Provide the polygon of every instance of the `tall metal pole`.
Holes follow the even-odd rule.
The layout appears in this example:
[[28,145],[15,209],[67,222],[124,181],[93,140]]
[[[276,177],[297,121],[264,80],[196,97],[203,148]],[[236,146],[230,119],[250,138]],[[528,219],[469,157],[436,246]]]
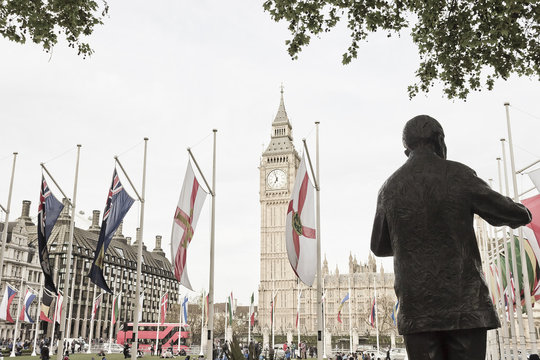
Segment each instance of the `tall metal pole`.
[[321,263],[321,250],[320,217],[320,170],[319,147],[319,121],[315,122],[316,128],[316,176],[317,180],[316,195],[316,201],[317,205],[316,210],[316,227],[317,249],[317,329],[318,327],[317,336],[317,356],[318,360],[322,360],[324,349],[324,336],[322,316],[322,286]]
[[1,284],[3,264],[4,261],[5,247],[7,237],[9,217],[11,201],[13,184],[14,180],[15,167],[16,163],[17,152],[13,152],[13,159],[11,176],[9,189],[8,196],[7,207],[4,209],[5,213],[5,218],[3,230],[2,235],[2,241],[0,251],[0,291],[1,289]]
[[[74,258],[73,271],[73,276],[71,286],[70,294],[69,311],[67,314],[68,316],[66,335],[66,337],[71,338],[71,324],[73,317],[73,307],[75,287],[76,276],[77,266],[78,261],[77,258]],[[81,268],[84,269],[84,267]]]
[[[65,272],[64,284],[63,289],[65,298],[62,304],[60,326],[60,332],[58,349],[57,354],[57,360],[62,360],[64,354],[63,345],[66,335],[65,331],[66,327],[67,308],[68,302],[74,301],[68,297],[69,283],[73,242],[73,238],[75,218],[78,178],[80,154],[81,145],[77,144],[77,156],[75,174],[74,186],[72,203],[68,245]],[[72,274],[75,275],[75,268]]]
[[35,326],[34,342],[33,349],[31,356],[37,356],[36,349],[37,345],[37,341],[39,329],[40,317],[40,308],[41,300],[43,292],[43,281],[44,277],[42,275],[41,278],[40,289],[39,293],[38,298],[36,315]]
[[88,348],[87,353],[90,354],[91,352],[92,341],[93,335],[95,315],[94,310],[94,304],[96,300],[96,295],[97,287],[94,283],[94,288],[91,307],[90,329],[88,337]]
[[146,171],[147,149],[148,138],[145,137],[143,168],[142,187],[140,200],[141,204],[139,225],[140,229],[140,241],[138,242],[137,277],[135,299],[135,312],[133,318],[133,329],[134,341],[131,350],[131,360],[137,360],[138,340],[138,335],[139,313],[141,308],[140,297],[141,292],[142,262],[143,240],[144,215],[145,197]]
[[[201,342],[200,351],[199,355],[202,356],[204,355],[204,351],[203,347],[204,341],[204,320],[205,322],[204,315],[204,305],[205,307],[204,300],[205,299],[204,292],[204,288],[202,292],[201,305]],[[249,339],[249,335],[248,333],[248,337]],[[249,345],[249,341],[248,339],[248,343]]]
[[[522,353],[526,353],[526,342],[524,334],[523,318],[522,317],[521,295],[519,280],[519,276],[517,266],[517,257],[513,232],[506,226],[503,231],[504,234],[509,233],[512,257],[512,272],[515,277],[514,289],[515,287],[514,296],[516,303],[516,313],[519,329],[519,340]],[[505,139],[501,139],[503,159],[503,163],[505,186],[505,195],[509,197],[509,189],[505,146],[504,145]],[[508,284],[510,293],[512,289],[510,281]],[[511,302],[512,298],[507,301]]]
[[[517,354],[518,348],[517,342],[517,337],[515,325],[514,313],[511,309],[510,304],[511,299],[508,299],[508,307],[507,311],[502,305],[504,312],[508,311],[510,327],[510,336],[508,336],[508,330],[506,330],[506,334],[508,337],[508,349],[513,348],[514,354]],[[509,268],[510,270],[506,232],[505,229],[502,229],[502,239],[504,252],[505,264],[505,276],[508,290],[511,288],[510,273]],[[499,192],[503,195],[503,181],[501,167],[501,158],[497,158],[498,172]],[[504,298],[504,290],[502,284],[502,280],[501,278],[501,283],[500,290],[501,302]],[[502,277],[502,267],[499,260],[498,267],[499,273],[501,277]],[[505,317],[504,322],[508,319]],[[501,143],[503,147],[504,147],[504,143]],[[510,296],[509,291],[508,292],[508,296]]]
[[213,129],[213,163],[212,186],[211,224],[210,241],[210,256],[209,279],[209,286],[208,317],[207,344],[206,359],[213,359],[213,351],[214,309],[214,259],[215,237],[215,212],[216,190],[216,139],[217,129]]
[[11,357],[15,357],[16,355],[15,356],[16,343],[18,338],[19,320],[19,316],[21,309],[21,303],[24,295],[23,294],[24,281],[26,273],[26,268],[23,268],[21,275],[22,275],[19,290],[19,295],[17,311],[16,316],[16,320],[15,329],[13,335],[12,350],[10,356]]
[[[523,288],[525,296],[525,302],[527,311],[528,319],[529,340],[532,347],[532,354],[537,354],[538,352],[537,342],[533,314],[532,310],[531,295],[527,265],[523,243],[523,231],[520,226],[518,240],[519,238],[520,253],[523,277]],[[514,194],[514,201],[519,202],[519,194],[517,184],[515,164],[511,128],[509,113],[509,103],[507,102],[503,105],[505,106],[507,123],[508,137],[512,175]]]
[[352,333],[352,317],[351,304],[353,296],[352,295],[351,290],[351,286],[350,282],[351,277],[349,275],[348,280],[348,288],[349,300],[348,304],[349,314],[349,331],[350,351],[351,355],[353,352]]
[[377,273],[375,273],[374,276],[374,290],[375,298],[374,302],[375,312],[376,334],[377,342],[377,354],[378,356],[380,352],[379,349],[379,338],[378,319],[378,313],[377,308],[378,310],[377,292],[376,281]]
[[156,328],[157,328],[156,336],[156,340],[155,344],[156,348],[157,349],[159,342],[159,332],[160,328],[159,328],[161,321],[161,316],[162,296],[162,282],[160,278],[160,286],[159,299],[158,315],[157,324]]
[[297,280],[298,287],[297,306],[297,313],[298,311],[297,320],[297,335],[298,339],[297,344],[300,344],[301,340],[300,335],[300,316],[301,298],[301,294],[300,281]]

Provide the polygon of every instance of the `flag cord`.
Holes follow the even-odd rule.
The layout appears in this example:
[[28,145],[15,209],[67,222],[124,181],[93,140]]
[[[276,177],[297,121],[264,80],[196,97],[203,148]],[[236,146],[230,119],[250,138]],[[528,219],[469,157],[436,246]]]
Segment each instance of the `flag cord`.
[[508,105],[510,106],[514,109],[515,109],[534,118],[540,120],[540,117],[528,112],[513,105]]
[[69,153],[78,147],[72,147],[67,150],[58,155],[57,155],[50,159],[42,163],[45,164],[55,160]]
[[195,145],[190,146],[190,148],[194,148],[201,144],[203,142],[209,137],[213,134],[211,133],[210,133],[196,143],[195,144]]
[[131,151],[137,147],[142,143],[143,143],[144,140],[142,140],[140,141],[131,147],[123,151],[119,154],[116,156],[120,156],[125,154]]

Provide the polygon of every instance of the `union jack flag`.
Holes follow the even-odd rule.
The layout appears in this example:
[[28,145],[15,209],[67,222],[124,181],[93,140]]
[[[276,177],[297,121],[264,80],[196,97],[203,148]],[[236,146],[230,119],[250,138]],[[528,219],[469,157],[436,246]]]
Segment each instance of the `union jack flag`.
[[103,273],[104,262],[106,253],[109,245],[116,230],[134,202],[134,199],[130,197],[124,189],[119,179],[117,172],[115,167],[113,174],[112,181],[108,194],[98,241],[92,265],[88,276],[92,282],[107,292],[112,293],[105,280]]
[[45,288],[56,294],[57,290],[53,278],[52,270],[49,261],[49,255],[47,245],[48,240],[51,234],[53,228],[64,206],[51,192],[43,175],[42,176],[40,194],[40,201],[38,207],[38,232],[38,241],[40,264],[44,274],[44,280]]

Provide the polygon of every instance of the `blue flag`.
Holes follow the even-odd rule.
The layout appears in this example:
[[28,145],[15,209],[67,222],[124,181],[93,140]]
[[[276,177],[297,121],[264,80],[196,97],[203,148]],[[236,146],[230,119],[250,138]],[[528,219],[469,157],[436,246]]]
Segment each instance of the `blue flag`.
[[64,206],[61,202],[57,200],[50,190],[43,175],[42,176],[40,195],[40,201],[38,209],[37,232],[40,264],[44,275],[44,284],[46,289],[56,294],[57,290],[54,283],[53,274],[50,264],[47,243],[53,228]]
[[184,299],[183,303],[182,304],[183,309],[184,313],[184,320],[186,324],[187,322],[187,306],[188,300],[187,295]]
[[113,175],[111,187],[109,191],[105,208],[99,237],[95,252],[95,256],[88,276],[92,282],[107,292],[112,293],[105,280],[103,273],[105,255],[109,245],[116,230],[134,202],[134,199],[129,196],[121,184],[115,168]]
[[391,317],[394,323],[395,326],[396,324],[396,322],[398,310],[399,305],[399,301],[398,299],[392,310],[392,312]]

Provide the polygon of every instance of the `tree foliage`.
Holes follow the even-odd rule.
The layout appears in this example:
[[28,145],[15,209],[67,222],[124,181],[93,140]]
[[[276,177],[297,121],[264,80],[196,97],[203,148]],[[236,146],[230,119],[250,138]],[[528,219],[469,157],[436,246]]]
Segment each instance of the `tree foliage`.
[[286,42],[290,56],[296,60],[301,49],[309,44],[311,37],[330,31],[341,21],[346,21],[350,36],[350,45],[343,55],[342,63],[347,64],[358,57],[359,45],[371,32],[384,31],[388,36],[399,35],[402,30],[409,29],[420,56],[420,64],[416,72],[416,82],[408,87],[409,98],[421,92],[427,93],[436,81],[442,81],[446,97],[466,99],[470,91],[478,91],[485,87],[491,91],[497,78],[506,79],[512,74],[540,78],[540,0],[429,0],[425,1],[415,0],[265,0],[263,7],[275,21],[287,21],[292,38]]
[[57,43],[60,36],[64,36],[69,46],[78,50],[78,54],[84,57],[91,55],[93,51],[89,44],[83,39],[92,33],[96,25],[101,25],[109,9],[108,4],[104,1],[100,4],[93,0],[0,0],[0,34],[10,40],[20,43],[24,43],[29,39],[42,46],[45,51],[50,52]]

